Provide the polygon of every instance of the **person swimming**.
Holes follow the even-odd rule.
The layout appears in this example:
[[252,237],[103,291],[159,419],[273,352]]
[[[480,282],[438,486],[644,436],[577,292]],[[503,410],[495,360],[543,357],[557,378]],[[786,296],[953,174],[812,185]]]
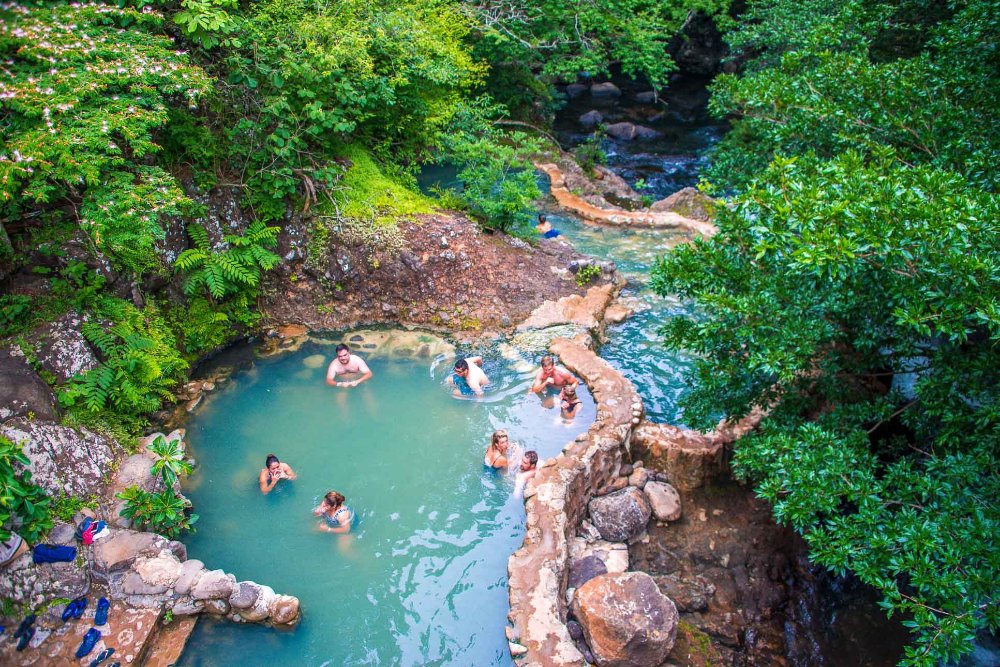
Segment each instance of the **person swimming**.
[[562,233],[558,230],[553,228],[547,220],[546,215],[541,212],[538,216],[538,223],[535,228],[537,233],[543,236],[543,238],[550,239],[557,237]]
[[526,450],[521,458],[519,465],[519,469],[515,479],[515,486],[514,495],[517,497],[522,497],[528,481],[536,475],[539,458],[537,452],[533,450]]
[[274,488],[278,481],[282,479],[293,480],[297,477],[295,473],[288,464],[280,462],[274,454],[270,454],[266,457],[265,466],[260,472],[259,477],[259,484],[261,492],[266,495]]
[[346,499],[344,495],[336,491],[331,490],[326,494],[318,507],[313,510],[313,514],[322,518],[323,520],[318,527],[322,531],[342,534],[350,532],[355,515],[353,511],[344,504]]
[[489,467],[497,469],[507,468],[509,464],[507,457],[509,446],[509,438],[508,433],[504,430],[497,430],[492,434],[490,443],[484,457],[484,464]]
[[471,396],[482,397],[484,387],[490,384],[490,381],[481,367],[484,360],[479,355],[458,360],[454,366],[453,373],[448,382],[454,386],[453,394],[457,396]]

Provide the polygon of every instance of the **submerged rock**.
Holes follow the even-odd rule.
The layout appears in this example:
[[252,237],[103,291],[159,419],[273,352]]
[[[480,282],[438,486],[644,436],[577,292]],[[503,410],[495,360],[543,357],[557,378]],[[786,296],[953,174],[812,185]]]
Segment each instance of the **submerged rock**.
[[657,667],[663,663],[675,642],[678,613],[675,604],[661,593],[652,577],[641,572],[600,575],[589,581],[577,590],[571,609],[581,625],[589,647],[599,667]]
[[588,505],[591,520],[604,540],[615,542],[630,542],[644,533],[652,512],[648,500],[642,491],[633,487],[628,487],[591,500]]

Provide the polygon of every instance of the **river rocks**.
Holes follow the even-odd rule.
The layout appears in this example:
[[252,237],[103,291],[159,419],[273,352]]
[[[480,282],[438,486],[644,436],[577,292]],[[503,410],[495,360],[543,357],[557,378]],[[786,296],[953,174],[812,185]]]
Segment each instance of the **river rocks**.
[[92,574],[100,581],[107,583],[113,575],[126,571],[141,557],[157,557],[164,551],[171,553],[179,560],[186,559],[186,548],[182,543],[169,540],[161,536],[151,533],[109,528],[111,535],[95,543],[92,549]]
[[577,83],[566,85],[565,92],[568,99],[575,99],[580,97],[588,91],[588,85]]
[[639,489],[644,489],[649,481],[653,473],[644,467],[640,467],[634,469],[628,477],[628,484]]
[[268,618],[270,614],[270,606],[277,596],[271,587],[260,585],[258,587],[258,596],[251,607],[238,611],[240,617],[249,622],[259,622]]
[[47,385],[31,366],[18,346],[11,346],[0,349],[0,421],[32,415],[34,418],[46,421],[54,421],[59,417],[54,395]]
[[70,312],[53,321],[34,329],[28,335],[28,342],[34,351],[39,365],[54,376],[58,384],[63,384],[74,376],[96,368],[99,363],[93,351],[82,334],[81,326],[86,319],[74,312]]
[[603,539],[614,542],[629,542],[639,537],[645,530],[651,515],[651,508],[643,492],[633,487],[628,487],[608,495],[592,499],[588,505],[591,521],[601,534]]
[[613,138],[625,141],[640,140],[652,140],[661,137],[661,133],[651,128],[634,124],[630,122],[620,122],[609,125],[605,128],[605,132]]
[[192,616],[200,613],[205,607],[204,601],[194,601],[188,598],[185,598],[178,601],[170,608],[172,613],[175,617]]
[[714,219],[718,205],[715,200],[692,187],[687,187],[674,193],[667,197],[654,203],[648,208],[651,212],[672,211],[689,218],[709,222]]
[[655,91],[643,91],[635,94],[634,98],[637,103],[642,104],[654,104],[657,99],[657,95]]
[[675,488],[667,483],[656,481],[650,481],[644,486],[644,491],[652,509],[653,514],[657,521],[675,521],[680,519],[682,513],[680,496]]
[[162,585],[168,588],[173,587],[179,576],[182,569],[181,563],[174,555],[167,552],[163,552],[155,558],[140,558],[135,561],[133,568],[146,584]]
[[572,604],[573,613],[582,626],[587,643],[600,667],[657,667],[665,660],[675,641],[678,614],[674,603],[660,592],[651,576],[641,572],[629,572],[595,577],[578,589]]
[[290,625],[298,622],[300,604],[298,599],[294,597],[286,595],[277,595],[269,602],[269,611],[271,619],[276,625]]
[[128,596],[136,595],[143,596],[149,596],[158,595],[166,592],[169,588],[168,585],[145,582],[138,572],[132,571],[127,574],[122,581],[121,585],[121,589],[124,594]]
[[197,559],[191,559],[183,563],[177,579],[174,585],[175,592],[180,595],[185,595],[189,594],[194,582],[205,568],[203,562]]
[[232,595],[236,582],[235,577],[221,570],[203,571],[203,573],[196,580],[190,592],[191,597],[196,600],[218,599],[223,598],[227,599]]
[[253,607],[261,593],[261,586],[253,582],[248,581],[238,582],[229,600],[230,605],[235,609],[241,610]]
[[84,429],[77,430],[51,422],[19,418],[0,425],[0,434],[21,445],[24,453],[28,457],[33,482],[55,497],[64,494],[86,497],[99,493],[104,490],[106,472],[112,465],[119,450],[118,443]]
[[595,83],[590,86],[590,93],[592,97],[601,98],[617,98],[621,96],[621,91],[616,85],[610,82],[604,82],[602,83]]
[[596,110],[590,110],[579,117],[578,121],[583,128],[587,129],[591,129],[603,122],[604,118],[600,112]]

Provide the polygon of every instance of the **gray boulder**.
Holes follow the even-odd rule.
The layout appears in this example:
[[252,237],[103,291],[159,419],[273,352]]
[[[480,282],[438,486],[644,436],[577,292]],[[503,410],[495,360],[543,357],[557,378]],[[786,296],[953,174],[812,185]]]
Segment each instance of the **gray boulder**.
[[30,463],[28,467],[32,474],[32,481],[54,497],[63,493],[85,497],[100,493],[104,489],[106,480],[120,447],[114,442],[84,429],[78,430],[47,421],[19,418],[7,422],[0,427],[0,435],[20,444]]
[[621,91],[616,85],[610,82],[603,82],[590,85],[590,92],[592,97],[611,97],[616,98],[621,96]]
[[570,560],[568,566],[568,588],[578,588],[590,580],[599,575],[606,574],[608,570],[603,560],[596,555],[588,555],[583,557]]
[[586,92],[588,88],[585,84],[574,83],[566,86],[565,91],[567,98],[574,99],[581,97]]
[[651,514],[651,510],[648,500],[642,491],[633,487],[627,487],[609,494],[592,499],[588,505],[592,523],[600,533],[603,539],[612,542],[630,542],[644,533]]
[[35,419],[55,422],[58,418],[58,410],[54,395],[48,386],[31,366],[21,350],[16,345],[0,349],[0,421],[21,417],[26,417],[33,413]]
[[649,127],[642,126],[629,122],[619,122],[606,127],[605,131],[609,136],[623,141],[642,140],[651,140],[661,137],[663,134]]
[[661,593],[652,577],[642,571],[597,576],[578,589],[572,604],[572,612],[579,622],[597,664],[601,667],[657,667],[664,662],[676,639],[678,612],[673,602]]
[[652,104],[656,102],[657,97],[655,91],[646,91],[635,94],[635,101],[640,104]]
[[590,110],[579,117],[579,122],[581,126],[587,129],[591,129],[603,122],[603,116],[598,110]]

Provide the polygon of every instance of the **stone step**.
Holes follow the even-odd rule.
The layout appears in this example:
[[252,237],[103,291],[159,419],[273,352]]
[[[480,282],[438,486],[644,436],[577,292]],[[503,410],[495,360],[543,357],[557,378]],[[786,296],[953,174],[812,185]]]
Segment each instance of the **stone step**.
[[177,663],[197,622],[197,616],[177,618],[167,625],[160,623],[157,631],[149,646],[145,660],[142,664],[146,667],[171,667]]
[[83,659],[77,659],[75,655],[84,635],[93,625],[99,593],[95,592],[89,596],[90,602],[82,617],[64,624],[59,621],[51,629],[36,623],[36,636],[23,652],[16,652],[15,643],[6,638],[7,632],[0,640],[0,665],[15,667],[28,667],[33,665],[49,667],[85,667],[106,648],[115,648],[115,653],[106,665],[119,660],[123,665],[139,664],[156,632],[157,623],[160,616],[160,610],[131,608],[120,602],[112,602],[107,623],[99,628],[102,636],[91,653]]

